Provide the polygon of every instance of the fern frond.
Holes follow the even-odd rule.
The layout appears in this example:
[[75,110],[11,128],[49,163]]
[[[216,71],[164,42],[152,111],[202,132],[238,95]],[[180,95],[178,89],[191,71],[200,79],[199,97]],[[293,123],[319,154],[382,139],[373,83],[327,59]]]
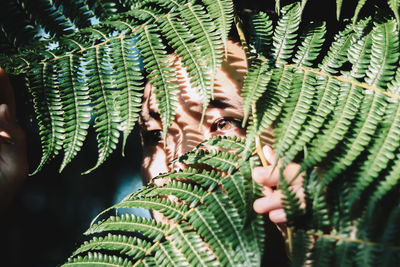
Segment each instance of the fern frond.
[[129,256],[131,260],[137,259],[143,256],[148,249],[150,248],[151,244],[146,241],[136,237],[130,237],[123,235],[112,235],[110,232],[107,236],[103,237],[93,237],[93,239],[89,241],[85,241],[75,252],[74,250],[73,256],[89,251],[98,250],[117,251],[122,254]]
[[89,173],[103,163],[116,147],[120,133],[118,128],[120,120],[117,106],[115,100],[115,91],[113,81],[111,75],[113,71],[110,61],[109,51],[104,50],[108,48],[95,46],[97,47],[86,51],[85,56],[88,58],[87,67],[89,71],[87,75],[89,78],[88,82],[95,118],[94,127],[97,134],[99,156],[97,162],[94,167],[85,172],[85,174]]
[[[305,126],[301,135],[285,155],[285,161],[284,166],[295,157],[295,156],[318,132],[330,114],[336,109],[336,116],[324,126],[324,134],[316,139],[315,143],[319,143],[318,147],[312,148],[305,162],[309,161],[316,162],[322,159],[343,137],[355,116],[359,108],[363,94],[363,90],[356,85],[344,83],[340,83],[336,80],[322,77],[317,77],[318,104],[310,123]],[[350,74],[355,78],[360,79],[364,77],[370,59],[371,35],[367,34],[370,22],[370,19],[365,19],[356,25],[356,34],[352,35],[350,29],[346,28],[343,33],[336,34],[336,41],[332,44],[327,56],[323,61],[324,63],[320,68],[335,72],[338,67],[342,66],[345,60],[344,56],[349,50],[349,60],[353,65]],[[351,39],[346,36],[351,34]]]
[[309,249],[311,242],[311,237],[302,230],[299,230],[294,233],[293,240],[293,247],[297,249],[293,251],[291,259],[292,263],[292,266],[304,266],[307,259],[307,253]]
[[270,83],[267,85],[267,89],[256,104],[256,113],[253,119],[248,127],[246,132],[247,140],[247,147],[249,148],[254,141],[255,137],[259,135],[273,123],[276,119],[282,110],[283,104],[286,100],[289,94],[290,90],[290,86],[293,78],[293,73],[291,69],[285,68],[277,68],[279,69],[274,69]]
[[283,108],[287,111],[278,123],[276,128],[274,131],[278,137],[275,145],[276,155],[279,159],[283,153],[290,147],[299,133],[303,124],[307,118],[316,90],[316,83],[313,73],[308,73],[296,72],[294,75],[293,82],[291,86],[291,91],[290,96],[283,105]]
[[[363,100],[359,123],[356,127],[358,127],[357,135],[353,136],[346,140],[349,144],[347,149],[348,153],[341,155],[341,159],[336,162],[329,172],[326,174],[329,180],[335,176],[347,166],[349,166],[368,144],[375,131],[378,124],[381,120],[386,108],[387,100],[383,94],[379,93],[369,93],[368,91]],[[395,27],[393,21],[389,21],[374,27],[372,34],[372,45],[371,64],[366,73],[366,82],[375,86],[388,81],[388,79],[394,75],[394,64],[398,61],[399,57],[398,49],[399,45],[398,36],[391,33]]]
[[63,14],[62,10],[52,1],[40,0],[38,1],[26,1],[25,3],[34,18],[39,24],[44,26],[44,29],[52,35],[59,36],[70,34],[77,31],[77,29],[73,22],[67,17]]
[[206,6],[208,13],[213,21],[215,25],[216,30],[220,33],[223,45],[225,48],[225,58],[227,55],[227,41],[229,32],[231,28],[231,25],[233,21],[233,7],[234,9],[233,1],[225,0],[203,0],[203,2]]
[[248,74],[245,79],[241,94],[243,101],[244,116],[243,118],[242,127],[245,126],[250,113],[250,110],[253,104],[259,99],[266,89],[266,87],[271,78],[272,73],[270,64],[266,63],[261,60],[252,60],[248,72]]
[[374,87],[382,88],[386,88],[386,84],[391,81],[395,73],[396,65],[399,59],[399,36],[396,34],[398,30],[394,20],[391,20],[374,26],[372,33],[371,63],[366,73],[367,77],[365,80],[366,83]]
[[182,17],[186,22],[196,41],[196,45],[199,46],[204,58],[206,58],[206,63],[210,68],[210,72],[211,82],[210,89],[202,100],[203,104],[203,113],[202,118],[203,118],[205,110],[213,94],[212,92],[215,74],[221,65],[224,51],[221,37],[216,29],[213,21],[200,5],[192,5],[189,1],[180,12]]
[[389,102],[385,116],[385,120],[382,124],[382,128],[379,129],[374,142],[370,148],[368,157],[360,168],[362,170],[357,175],[359,178],[355,189],[354,196],[358,195],[361,192],[376,178],[377,178],[382,170],[388,166],[388,162],[395,158],[395,154],[394,151],[397,150],[400,145],[400,106],[398,101]]
[[[214,136],[202,142],[196,146],[196,148],[200,148],[205,147],[209,149],[212,148],[222,147],[224,150],[228,150],[232,152],[235,151],[236,154],[240,154],[242,152],[246,149],[246,139],[240,137],[234,136]],[[246,157],[240,156],[243,158],[248,158]]]
[[216,169],[230,173],[239,166],[237,166],[238,158],[234,154],[226,152],[219,152],[214,150],[210,151],[201,149],[194,152],[190,152],[178,158],[177,160],[188,165],[202,164],[206,164]]
[[281,63],[287,63],[293,52],[294,47],[296,42],[297,33],[300,22],[300,7],[299,3],[295,3],[290,5],[283,7],[282,12],[282,16],[279,20],[277,25],[274,31],[273,40],[273,58],[276,62]]
[[99,266],[122,267],[120,266],[127,267],[132,266],[132,262],[124,258],[115,256],[107,255],[96,252],[93,253],[89,252],[88,255],[83,257],[79,256],[76,258],[70,258],[66,264],[65,262],[62,266],[79,266],[88,265]]
[[167,196],[172,195],[177,197],[186,203],[190,203],[190,208],[196,206],[203,198],[207,192],[196,186],[193,186],[190,184],[179,181],[173,180],[173,181],[161,187],[155,188],[153,191],[154,194]]
[[347,56],[348,52],[353,36],[354,32],[354,27],[347,25],[345,29],[334,36],[335,41],[331,45],[329,50],[327,54],[324,58],[319,66],[320,71],[336,75],[343,64],[348,60]]
[[209,67],[205,64],[206,60],[194,42],[194,37],[190,32],[183,22],[179,21],[175,16],[167,16],[161,21],[160,27],[164,35],[167,39],[178,55],[182,60],[183,65],[189,74],[192,86],[198,90],[203,99],[207,99],[212,91],[211,84],[211,76],[207,67]]
[[182,255],[178,249],[174,248],[172,244],[160,244],[157,251],[155,256],[155,260],[158,266],[189,266],[189,264],[185,257]]
[[87,27],[91,25],[91,21],[95,16],[94,12],[90,9],[89,5],[87,0],[80,0],[76,1],[72,0],[56,0],[55,2],[57,6],[67,18],[71,20],[77,28],[82,28]]
[[367,0],[360,0],[357,2],[357,6],[356,6],[354,14],[352,20],[354,25],[356,21],[361,10],[365,4],[366,4]]
[[247,238],[252,235],[241,235],[240,232],[244,230],[245,226],[243,223],[239,214],[232,204],[226,195],[219,191],[217,191],[205,197],[204,202],[208,204],[209,210],[213,212],[221,228],[227,237],[227,241],[234,247],[240,246],[240,253],[239,257],[243,258],[244,263],[250,266],[255,266],[260,263],[260,259],[255,257],[253,249],[251,245],[254,241],[254,240]]
[[155,26],[154,25],[150,25],[144,27],[140,34],[140,39],[137,44],[141,54],[143,56],[146,70],[149,74],[148,77],[149,81],[154,88],[154,92],[156,97],[162,120],[163,130],[163,138],[165,138],[169,127],[174,118],[176,110],[175,107],[177,100],[177,85],[175,75],[176,72],[173,64],[166,54],[164,46]]
[[272,21],[267,14],[263,12],[259,12],[259,13],[251,15],[250,20],[250,31],[249,44],[252,49],[251,52],[253,54],[259,53],[260,54],[267,58],[270,56],[272,43],[273,29]]
[[58,61],[60,71],[59,75],[62,100],[64,104],[65,126],[65,138],[63,147],[65,152],[63,161],[60,168],[60,172],[64,169],[69,162],[73,159],[81,148],[84,140],[87,134],[87,130],[89,126],[89,122],[91,117],[90,113],[92,109],[89,105],[90,104],[88,88],[84,82],[83,74],[79,64],[80,60],[79,56],[71,54],[70,56],[62,58]]
[[193,231],[193,227],[185,223],[174,228],[171,233],[175,241],[176,239],[176,246],[181,250],[192,266],[217,266],[221,264],[211,250],[205,246],[201,237]]
[[94,224],[85,232],[85,235],[93,234],[98,233],[109,231],[140,232],[147,237],[154,240],[158,240],[163,237],[164,237],[168,227],[167,225],[162,225],[161,223],[157,223],[155,220],[138,217],[134,215],[127,214],[123,214],[120,216],[112,216],[105,221]]
[[223,244],[221,240],[226,240],[226,236],[224,232],[218,227],[218,223],[214,215],[208,211],[202,206],[199,206],[190,213],[188,217],[189,222],[193,227],[199,234],[206,243],[207,241],[209,245],[213,250],[217,256],[222,265],[226,265],[235,266],[235,264],[230,256],[231,252],[229,252],[230,249]]
[[189,168],[183,170],[175,171],[157,176],[155,179],[164,179],[168,178],[173,179],[185,179],[196,182],[198,184],[206,188],[208,188],[209,191],[214,189],[221,181],[221,173],[217,172],[214,170],[209,171],[205,170],[200,170],[193,168]]
[[388,4],[393,12],[395,16],[397,24],[398,25],[400,25],[400,17],[399,13],[400,3],[398,0],[388,0]]
[[155,197],[145,197],[137,199],[129,199],[122,202],[113,206],[115,209],[122,208],[140,208],[151,209],[156,210],[160,212],[167,218],[175,221],[179,221],[184,216],[188,209],[186,205],[176,202],[170,200],[165,198]]
[[64,133],[63,126],[64,122],[62,105],[60,93],[56,90],[52,89],[58,86],[57,74],[54,65],[47,63],[40,65],[32,71],[32,76],[28,76],[30,81],[29,86],[34,102],[34,106],[38,121],[41,138],[42,148],[43,154],[40,162],[37,168],[31,175],[33,175],[40,171],[47,162],[59,152],[62,148],[64,138]]
[[116,72],[114,77],[116,86],[118,91],[115,101],[118,108],[120,120],[121,121],[119,129],[123,132],[123,137],[122,152],[124,156],[124,153],[127,139],[134,126],[138,119],[141,108],[141,101],[143,94],[144,87],[143,78],[139,65],[140,64],[139,57],[139,53],[137,50],[136,45],[137,39],[125,38],[121,38],[111,41],[111,50],[114,68]]
[[324,37],[326,33],[326,28],[325,23],[313,23],[308,25],[307,29],[302,33],[300,37],[301,45],[298,49],[294,57],[293,62],[297,65],[295,66],[300,66],[311,67],[318,56],[322,48],[323,43],[325,39]]

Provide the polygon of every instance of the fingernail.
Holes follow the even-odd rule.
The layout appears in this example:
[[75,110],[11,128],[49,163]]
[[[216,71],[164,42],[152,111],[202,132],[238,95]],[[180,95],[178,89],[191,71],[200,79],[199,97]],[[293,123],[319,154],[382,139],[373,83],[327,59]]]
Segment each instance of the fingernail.
[[265,156],[265,157],[269,164],[274,164],[275,160],[275,158],[274,153],[272,149],[269,145],[265,145],[263,148],[263,152]]

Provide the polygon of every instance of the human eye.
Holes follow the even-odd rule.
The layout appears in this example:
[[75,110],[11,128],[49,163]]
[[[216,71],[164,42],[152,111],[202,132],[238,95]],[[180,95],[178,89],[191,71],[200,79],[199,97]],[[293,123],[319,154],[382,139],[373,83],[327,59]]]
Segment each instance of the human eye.
[[210,128],[211,132],[221,133],[225,133],[232,130],[238,129],[242,129],[241,124],[241,120],[235,118],[229,117],[223,117],[214,121]]
[[162,130],[149,130],[151,131],[147,131],[142,134],[143,141],[145,146],[155,146],[160,143],[162,142]]

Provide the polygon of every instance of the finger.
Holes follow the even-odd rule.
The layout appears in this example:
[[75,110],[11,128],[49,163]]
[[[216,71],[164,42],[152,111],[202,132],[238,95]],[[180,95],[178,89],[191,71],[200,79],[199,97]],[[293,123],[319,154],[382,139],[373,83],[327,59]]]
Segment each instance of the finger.
[[269,166],[265,167],[257,167],[252,170],[252,176],[253,180],[259,184],[270,187],[273,187],[277,185],[279,178],[279,169],[277,168],[274,169],[273,166]]
[[269,195],[269,194],[273,193],[273,189],[270,187],[265,186],[262,190],[262,192],[264,195],[265,196]]
[[6,104],[8,105],[10,118],[9,119],[14,121],[16,117],[15,106],[15,101],[14,90],[10,83],[8,76],[2,68],[0,68],[0,104]]
[[269,212],[269,217],[272,222],[277,223],[286,223],[287,221],[286,213],[285,212],[283,208],[279,209],[273,210]]
[[287,167],[284,169],[283,174],[286,180],[287,181],[292,183],[290,184],[301,184],[303,175],[296,176],[298,173],[301,167],[299,164],[293,163],[289,163]]
[[282,195],[281,191],[274,191],[273,193],[261,198],[255,200],[253,204],[253,209],[258,213],[262,214],[272,211],[270,210],[278,209],[282,208]]

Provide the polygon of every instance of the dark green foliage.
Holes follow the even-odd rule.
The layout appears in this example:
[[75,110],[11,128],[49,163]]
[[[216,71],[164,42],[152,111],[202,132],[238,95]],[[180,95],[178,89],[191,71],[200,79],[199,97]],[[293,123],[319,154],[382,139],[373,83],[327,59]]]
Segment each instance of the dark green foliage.
[[[195,150],[175,159],[191,167],[158,176],[141,190],[128,196],[113,208],[139,207],[157,210],[172,223],[166,224],[130,215],[116,215],[92,225],[86,234],[96,235],[77,250],[65,265],[91,264],[95,265],[130,266],[136,261],[138,266],[188,265],[213,266],[260,266],[264,248],[264,220],[252,212],[252,201],[260,195],[260,189],[251,179],[251,171],[258,162],[252,156],[255,142],[269,126],[274,129],[274,148],[283,168],[294,160],[300,164],[302,176],[280,178],[279,188],[284,194],[284,202],[290,229],[293,266],[396,266],[400,264],[400,198],[398,193],[400,177],[400,135],[399,0],[390,0],[383,3],[364,0],[353,3],[351,18],[341,19],[346,1],[337,0],[337,15],[340,25],[334,27],[326,22],[306,20],[307,1],[302,0],[280,7],[280,1],[275,1],[278,15],[255,12],[249,16],[250,29],[237,28],[248,47],[248,72],[243,88],[244,126],[248,121],[247,140],[215,137],[198,145]],[[138,117],[145,79],[151,79],[161,113],[164,138],[174,117],[177,89],[173,59],[168,53],[175,52],[188,72],[190,81],[202,96],[204,109],[213,97],[213,79],[226,53],[227,36],[232,24],[234,9],[232,1],[169,1],[157,0],[135,1],[69,1],[19,1],[6,4],[19,20],[14,27],[5,15],[0,38],[1,55],[0,64],[12,73],[26,75],[39,125],[43,149],[43,156],[37,171],[62,150],[64,154],[61,170],[74,158],[82,146],[92,117],[97,135],[99,156],[95,168],[99,166],[117,146],[121,131],[124,136],[124,144]],[[290,184],[296,179],[303,179],[304,207]],[[37,33],[43,28],[51,37],[39,42]],[[163,186],[155,187],[155,179],[167,179]],[[94,18],[101,19],[97,25],[91,25]],[[170,201],[169,195],[175,196],[179,201]],[[144,78],[140,68],[142,61],[144,65]],[[370,4],[373,12],[366,12]]]
[[[167,135],[169,126],[174,119],[177,89],[174,58],[167,54],[167,49],[171,49],[182,58],[182,64],[188,71],[192,85],[197,88],[203,98],[204,111],[212,97],[214,75],[219,68],[223,58],[227,36],[233,20],[233,4],[229,1],[206,1],[202,3],[194,3],[183,1],[93,1],[61,1],[49,2],[45,0],[25,1],[20,0],[9,4],[17,14],[27,18],[20,23],[31,23],[43,28],[51,36],[47,39],[39,40],[32,38],[42,32],[28,30],[35,26],[21,26],[3,31],[10,44],[2,52],[8,53],[0,56],[0,63],[8,72],[20,74],[26,72],[30,89],[35,105],[36,115],[41,129],[43,156],[37,172],[62,149],[65,155],[60,170],[64,169],[82,147],[92,116],[94,117],[94,127],[97,134],[99,156],[96,164],[87,173],[101,165],[116,148],[119,142],[120,131],[123,133],[123,151],[128,136],[135,124],[139,115],[145,79],[149,80],[153,87],[163,122],[163,137]],[[33,39],[30,47],[19,44],[22,37]],[[18,53],[12,50],[12,46],[18,46]],[[5,21],[5,27],[12,27],[9,22]],[[143,61],[145,78],[141,67]],[[27,30],[20,33],[20,27]]]
[[[245,161],[241,160],[240,166],[228,168],[232,174],[227,174],[214,168],[221,168],[221,161],[232,161],[235,149],[237,149],[237,138],[214,138],[208,142],[215,142],[223,146],[218,147],[232,152],[193,152],[178,160],[184,163],[191,163],[194,167],[158,176],[152,181],[161,179],[165,181],[163,185],[159,186],[151,183],[139,192],[129,195],[120,203],[112,207],[117,210],[124,207],[140,207],[159,211],[169,223],[158,223],[152,219],[146,219],[127,214],[113,216],[92,225],[85,234],[101,234],[84,243],[74,254],[65,265],[73,265],[76,261],[80,262],[93,255],[90,251],[102,250],[94,255],[107,259],[116,252],[126,260],[142,263],[149,260],[153,260],[159,264],[170,264],[178,266],[184,266],[188,263],[192,266],[236,266],[244,264],[248,266],[259,266],[263,255],[264,239],[264,223],[261,215],[256,215],[246,203],[252,203],[259,194],[260,188],[254,185],[246,169],[250,170],[250,164],[257,164],[256,160]],[[229,184],[233,180],[241,184],[244,201],[240,203],[230,197],[236,195],[236,188]],[[210,172],[198,169],[202,167],[196,163],[206,164],[214,169]],[[119,257],[113,260],[115,265],[121,264]],[[166,196],[174,196],[177,200],[171,201]],[[213,179],[218,185],[206,182]],[[251,187],[255,190],[245,190]],[[241,216],[244,212],[248,216]],[[112,234],[117,231],[119,235]],[[189,157],[192,161],[188,162]],[[167,177],[170,181],[166,182]]]

